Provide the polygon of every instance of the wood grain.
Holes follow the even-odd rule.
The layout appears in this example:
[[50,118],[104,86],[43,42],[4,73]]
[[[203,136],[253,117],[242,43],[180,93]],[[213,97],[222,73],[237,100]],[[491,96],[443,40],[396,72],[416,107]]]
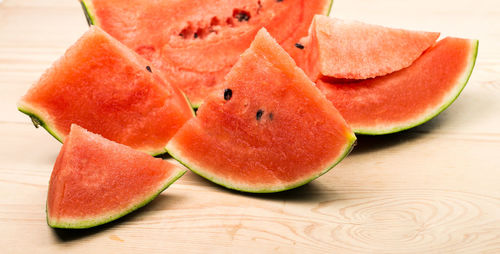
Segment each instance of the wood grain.
[[257,253],[500,253],[500,64],[500,3],[493,0],[459,1],[403,0],[338,0],[334,3],[332,16],[405,28],[440,31],[445,35],[480,39],[479,57],[472,78],[459,99],[437,118],[424,125],[403,133],[379,137],[359,137],[358,145],[349,157],[328,174],[303,187],[283,193],[264,195],[249,195],[226,190],[210,183],[191,173],[187,174],[146,207],[113,223],[93,229],[73,231],[53,230],[45,223],[45,203],[49,176],[61,145],[43,130],[34,128],[26,117],[16,110],[16,102],[52,62],[88,28],[77,1],[44,0],[4,0],[0,5],[0,237],[1,253],[169,253]]

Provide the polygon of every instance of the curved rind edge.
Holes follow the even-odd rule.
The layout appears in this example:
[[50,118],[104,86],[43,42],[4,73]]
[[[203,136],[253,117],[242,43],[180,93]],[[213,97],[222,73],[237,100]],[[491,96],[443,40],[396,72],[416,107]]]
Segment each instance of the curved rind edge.
[[329,16],[331,13],[332,8],[333,6],[334,0],[330,0],[327,8],[325,14],[325,16]]
[[91,10],[93,10],[92,5],[92,4],[87,2],[83,0],[80,0],[80,3],[84,13],[86,19],[89,26],[93,25],[97,25],[97,20],[95,16]]
[[[32,107],[24,105],[20,102],[19,102],[17,107],[19,111],[27,115],[31,118],[33,122],[37,122],[38,125],[43,127],[47,132],[60,142],[64,144],[64,140],[62,136],[62,135],[57,134],[57,133],[54,129],[56,128],[51,128],[50,126],[42,115],[44,114],[38,113]],[[167,153],[163,148],[159,148],[158,150],[148,150],[134,149],[144,152],[153,156],[158,156]],[[39,127],[34,124],[37,129]]]
[[[18,110],[23,113],[27,115],[31,118],[33,122],[35,122],[36,121],[39,126],[41,126],[51,135],[57,140],[62,143],[63,143],[63,138],[58,135],[47,123],[42,117],[35,113],[33,111],[26,108],[21,105],[18,105]],[[34,124],[37,129],[38,127],[38,126],[34,123]]]
[[182,90],[181,92],[183,96],[187,102],[189,106],[194,117],[196,117],[196,113],[195,109],[198,109],[199,107],[199,105],[196,105],[192,104],[190,100],[187,96]]
[[47,222],[49,226],[53,228],[70,229],[82,229],[89,228],[105,224],[120,218],[146,205],[156,198],[159,195],[172,184],[185,174],[188,171],[184,169],[179,169],[179,172],[166,180],[165,184],[162,185],[159,190],[152,195],[148,197],[141,202],[119,213],[110,215],[106,215],[100,218],[95,219],[67,222],[62,221],[56,222],[51,223],[51,221],[46,210],[47,217]]
[[335,158],[333,162],[323,170],[316,174],[306,179],[286,185],[275,187],[275,186],[256,188],[250,188],[250,186],[240,186],[234,185],[229,182],[219,178],[215,176],[211,176],[205,173],[197,167],[190,164],[186,162],[188,160],[183,160],[182,157],[172,142],[170,142],[165,148],[170,155],[176,160],[187,168],[193,172],[206,179],[212,182],[227,188],[230,189],[243,192],[256,193],[272,193],[284,191],[296,188],[306,184],[310,182],[331,170],[334,167],[347,156],[352,150],[356,142],[356,136],[352,132],[347,135],[347,142],[345,147],[340,155]]
[[458,90],[455,94],[451,94],[451,98],[447,100],[440,106],[436,109],[432,111],[423,118],[413,122],[401,124],[395,127],[390,128],[386,129],[382,129],[356,128],[352,127],[353,131],[357,134],[366,135],[380,135],[391,134],[399,132],[410,129],[423,124],[427,122],[437,116],[450,106],[458,97],[461,93],[465,87],[469,80],[474,68],[477,57],[479,42],[478,40],[471,40],[473,44],[471,54],[470,60],[468,66],[464,70],[462,77],[458,81]]

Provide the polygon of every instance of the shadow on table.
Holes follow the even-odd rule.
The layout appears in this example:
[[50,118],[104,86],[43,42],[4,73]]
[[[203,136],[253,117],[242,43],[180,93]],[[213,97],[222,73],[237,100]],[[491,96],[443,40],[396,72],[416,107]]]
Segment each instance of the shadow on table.
[[356,145],[351,153],[353,155],[357,154],[361,154],[373,152],[391,147],[394,147],[405,143],[414,141],[427,134],[431,132],[435,129],[437,130],[441,125],[445,124],[445,119],[437,117],[419,126],[403,131],[391,134],[379,135],[365,135],[357,134],[357,140]]
[[99,234],[104,232],[110,229],[115,227],[119,227],[125,225],[129,222],[137,221],[141,221],[144,214],[150,212],[168,209],[173,203],[179,202],[179,200],[183,198],[179,195],[166,194],[168,195],[160,195],[152,201],[143,207],[136,210],[129,214],[114,221],[98,226],[86,229],[53,229],[53,232],[58,240],[62,242],[66,242],[76,240],[93,235]]

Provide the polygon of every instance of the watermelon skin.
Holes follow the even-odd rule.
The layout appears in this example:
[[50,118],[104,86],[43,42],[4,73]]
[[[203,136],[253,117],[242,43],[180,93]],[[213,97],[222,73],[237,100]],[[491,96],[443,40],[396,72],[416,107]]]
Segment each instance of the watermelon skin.
[[[253,1],[245,0],[201,1],[174,1],[170,0],[156,1],[93,0],[83,1],[85,14],[95,24],[153,63],[154,66],[163,71],[169,80],[180,87],[190,100],[195,108],[199,107],[205,97],[213,91],[218,90],[224,81],[224,77],[235,63],[242,52],[247,49],[259,29],[265,26],[286,50],[292,50],[295,44],[301,37],[306,36],[309,25],[314,15],[329,13],[332,0],[293,0],[281,1],[271,0]],[[239,20],[237,14],[240,10],[250,13],[248,20]]]
[[313,81],[325,77],[341,79],[366,79],[385,75],[400,70],[409,66],[426,50],[433,45],[441,33],[419,31],[391,28],[356,21],[344,20],[316,14],[311,25],[308,37],[300,39],[306,49],[300,50],[295,48],[294,52],[302,51],[302,56],[297,53],[293,55],[295,59]]
[[[187,122],[171,140],[166,148],[170,155],[199,175],[213,182],[228,188],[246,192],[263,193],[283,191],[303,185],[324,174],[345,157],[350,151],[356,138],[340,114],[296,65],[291,58],[273,39],[263,28],[257,35],[255,40],[226,77],[225,88],[209,96],[198,110],[197,117]],[[230,97],[227,88],[232,90]]]
[[76,125],[72,125],[71,130],[66,143],[64,143],[54,166],[49,185],[47,200],[47,221],[50,226],[56,228],[87,228],[97,226],[117,219],[145,205],[151,201],[186,172],[186,170],[166,161],[152,157],[146,154],[106,139],[99,135],[91,133]]
[[376,135],[394,133],[415,127],[428,121],[436,116],[452,104],[467,84],[474,67],[479,44],[478,40],[464,39],[447,37],[429,49],[411,65],[407,68],[382,77],[358,81],[318,80],[316,84],[341,113],[354,131],[359,134]]
[[18,109],[31,117],[36,126],[41,125],[52,135],[62,142],[68,134],[71,124],[75,123],[107,138],[154,155],[165,153],[164,146],[173,135],[186,121],[194,116],[191,106],[184,95],[179,89],[167,82],[160,72],[150,66],[151,64],[97,27],[92,27],[46,72],[18,103]]

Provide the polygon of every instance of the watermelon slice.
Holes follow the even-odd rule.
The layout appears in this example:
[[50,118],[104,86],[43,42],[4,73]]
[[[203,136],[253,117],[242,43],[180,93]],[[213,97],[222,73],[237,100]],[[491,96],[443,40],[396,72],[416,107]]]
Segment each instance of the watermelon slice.
[[164,147],[177,130],[189,119],[194,116],[190,105],[180,90],[167,82],[151,64],[97,27],[92,27],[49,69],[18,103],[19,110],[31,116],[36,126],[41,125],[62,143],[69,132],[71,124],[75,123],[95,133],[99,133],[107,138],[154,155],[164,153]]
[[338,109],[356,133],[376,135],[391,133],[411,128],[421,124],[431,119],[447,108],[458,96],[466,84],[472,72],[477,54],[478,46],[478,40],[454,38],[449,37],[440,41],[421,56],[409,67],[385,76],[366,80],[352,81],[319,80],[317,84],[327,97]]
[[[316,15],[311,25],[309,37],[301,40],[304,45],[303,54],[307,54],[306,61],[295,59],[314,81],[322,77],[328,77],[342,79],[363,79],[386,75],[409,66],[427,49],[432,46],[439,37],[439,33],[431,32],[414,31],[384,27],[360,22],[343,20],[320,15]],[[301,49],[294,49],[295,53]]]
[[249,192],[275,192],[289,189],[305,184],[325,173],[340,161],[349,153],[356,138],[339,113],[307,77],[303,71],[296,66],[292,59],[274,40],[264,28],[258,34],[248,50],[243,53],[240,59],[227,76],[222,90],[209,96],[199,110],[197,116],[186,123],[167,145],[167,150],[171,155],[196,173],[212,181],[228,188]]
[[333,0],[234,0],[188,1],[169,0],[153,1],[131,0],[82,0],[87,19],[92,24],[99,26],[126,45],[151,61],[154,66],[164,71],[168,79],[183,90],[195,107],[199,106],[207,94],[220,88],[225,76],[238,59],[239,55],[247,49],[260,28],[265,26],[286,50],[291,49],[300,38],[307,35],[309,24],[315,14],[328,14]]
[[56,228],[88,228],[109,222],[125,215],[147,204],[187,171],[178,166],[106,139],[96,134],[91,133],[76,125],[72,125],[71,130],[62,148],[54,166],[49,185],[47,201],[47,221],[50,226]]

